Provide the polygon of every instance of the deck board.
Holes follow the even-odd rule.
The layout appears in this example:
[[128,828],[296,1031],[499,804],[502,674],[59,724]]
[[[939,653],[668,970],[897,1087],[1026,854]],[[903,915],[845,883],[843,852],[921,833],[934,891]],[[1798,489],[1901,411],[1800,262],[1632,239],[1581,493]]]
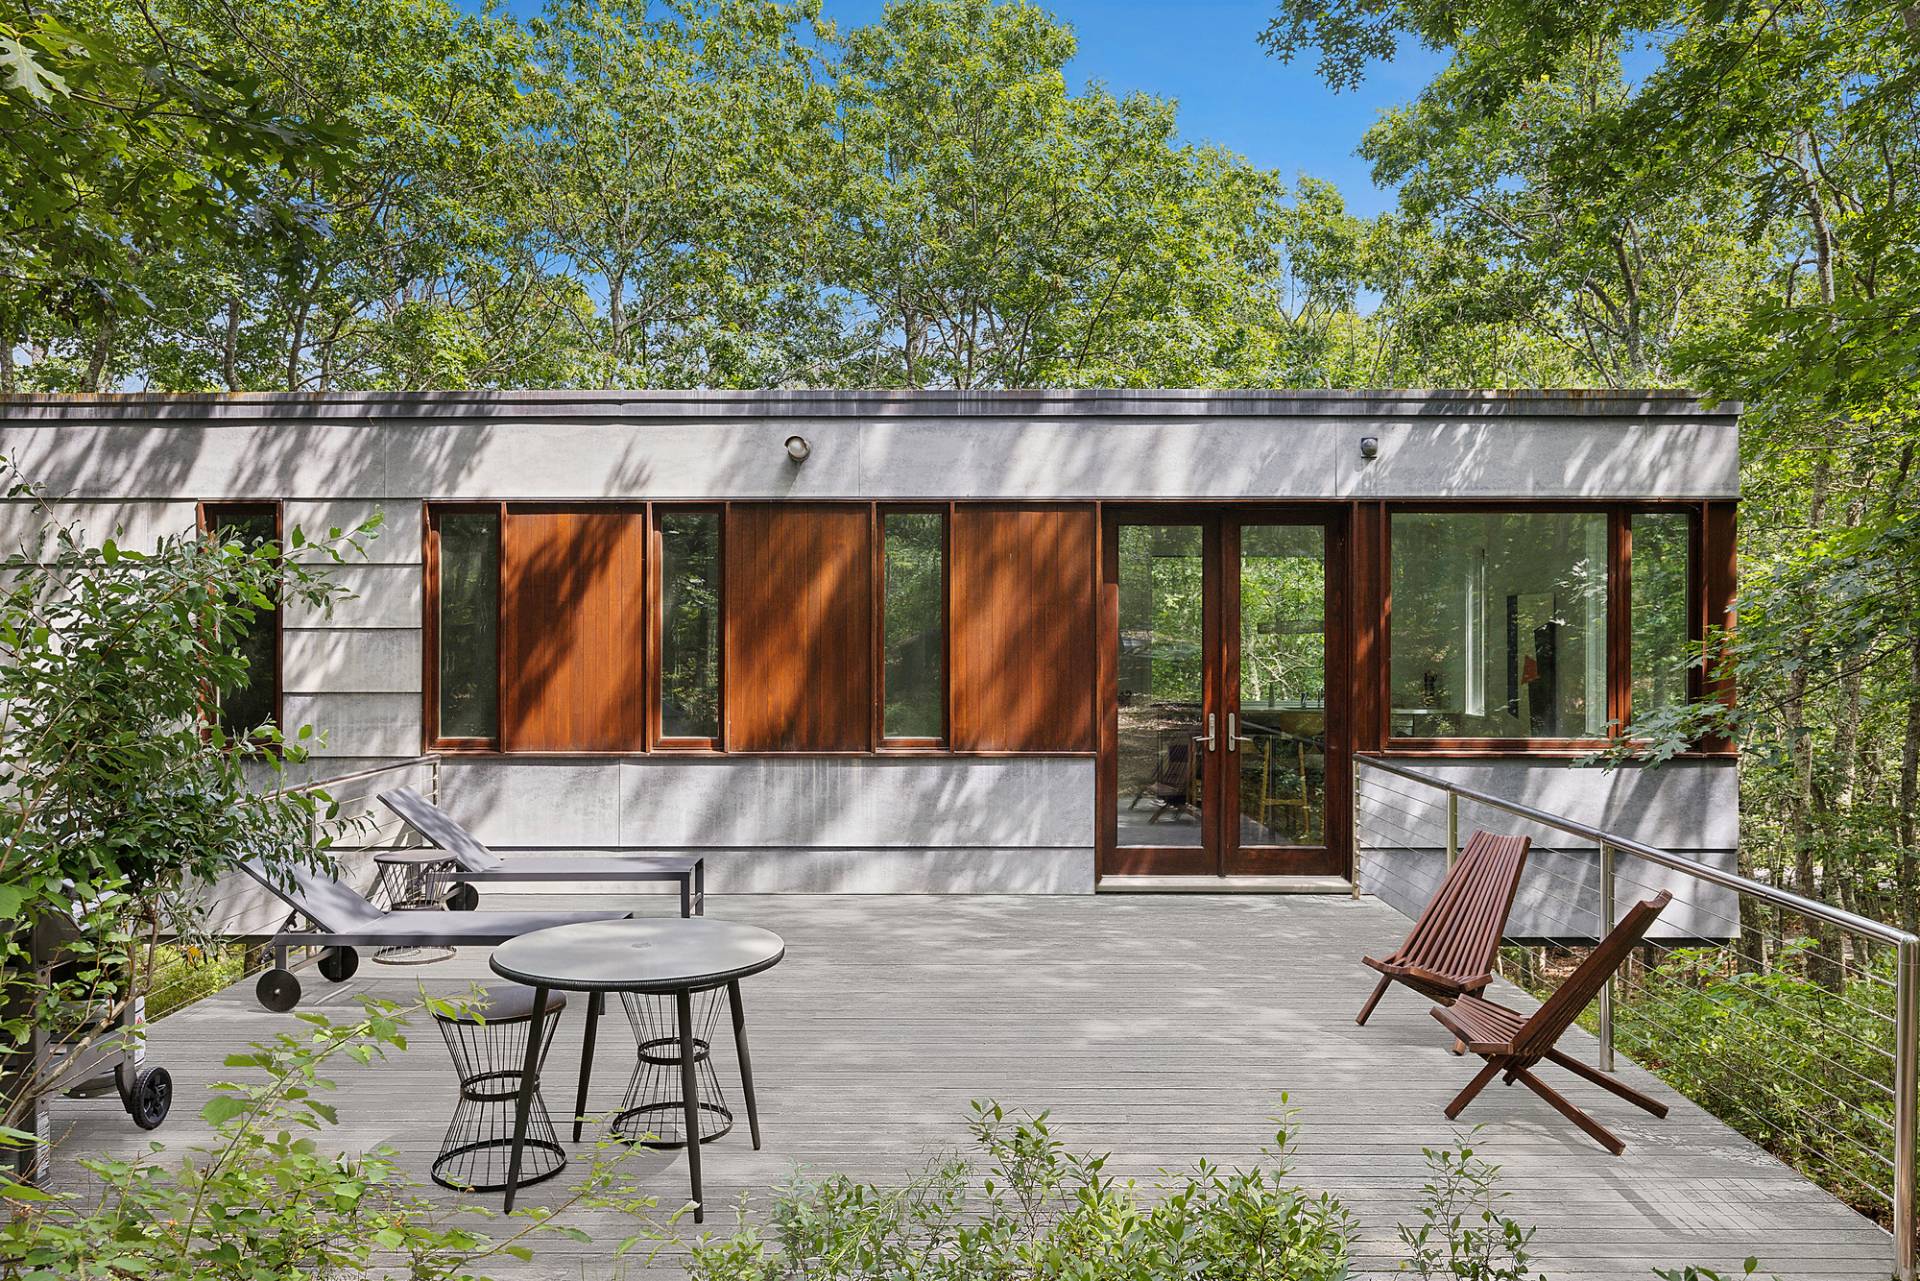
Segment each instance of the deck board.
[[[1455,1127],[1440,1110],[1471,1073],[1416,995],[1393,991],[1365,1029],[1351,1021],[1376,976],[1356,963],[1361,951],[1389,949],[1407,923],[1379,902],[1335,897],[1178,895],[1092,897],[713,896],[708,914],[769,926],[788,940],[788,959],[744,987],[767,1147],[753,1153],[744,1126],[704,1150],[712,1230],[725,1229],[743,1192],[757,1198],[795,1169],[845,1171],[886,1183],[964,1142],[968,1100],[991,1096],[1013,1107],[1050,1108],[1068,1145],[1112,1154],[1108,1172],[1145,1179],[1204,1157],[1229,1165],[1257,1161],[1285,1097],[1296,1123],[1295,1176],[1340,1196],[1361,1221],[1357,1274],[1392,1275],[1394,1223],[1413,1220],[1424,1175],[1421,1148],[1446,1145],[1478,1123],[1475,1148],[1504,1167],[1509,1213],[1536,1227],[1536,1264],[1554,1278],[1651,1276],[1651,1269],[1698,1262],[1737,1276],[1747,1255],[1783,1278],[1886,1278],[1892,1265],[1890,1236],[1636,1068],[1625,1076],[1674,1106],[1658,1121],[1575,1080],[1566,1089],[1627,1140],[1627,1154],[1613,1159],[1522,1089],[1490,1089]],[[392,1143],[422,1180],[451,1108],[452,1076],[441,1040],[423,1025],[408,1051],[381,1065],[340,1070],[340,1147]],[[174,1074],[179,1094],[174,1117],[156,1137],[181,1146],[205,1135],[196,1114],[227,1050],[286,1024],[253,1003],[250,982],[154,1024],[150,1055]],[[348,1006],[357,991],[405,998],[419,982],[443,994],[489,978],[483,949],[443,964],[405,969],[367,963],[341,988],[306,970],[307,1008]],[[53,1117],[64,1151],[138,1150],[146,1141],[110,1100],[57,1102]],[[632,1060],[624,1018],[609,1010],[596,1058],[595,1106],[612,1108]],[[497,1267],[500,1277],[612,1276],[594,1248],[550,1242],[533,1264]],[[561,1112],[577,1072],[582,1000],[568,1008],[549,1066],[548,1105]],[[668,1208],[686,1194],[682,1159],[645,1152],[629,1166]],[[678,1241],[620,1276],[679,1276]],[[609,1248],[631,1228],[588,1215],[578,1221]],[[526,1193],[525,1203],[557,1200],[565,1177]],[[660,897],[635,897],[639,912],[662,911]],[[490,891],[489,906],[519,905]],[[722,1080],[733,1070],[723,1039]]]

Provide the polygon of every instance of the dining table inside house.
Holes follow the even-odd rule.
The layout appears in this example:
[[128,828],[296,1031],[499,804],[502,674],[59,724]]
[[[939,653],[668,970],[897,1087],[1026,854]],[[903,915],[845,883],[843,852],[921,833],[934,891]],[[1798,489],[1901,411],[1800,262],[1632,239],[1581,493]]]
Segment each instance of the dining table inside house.
[[[701,1147],[729,1131],[733,1115],[720,1101],[712,1061],[713,1031],[722,992],[729,1010],[753,1148],[760,1149],[761,1140],[740,982],[779,963],[786,951],[781,936],[759,927],[707,917],[630,919],[573,924],[540,930],[510,940],[495,949],[489,965],[498,976],[534,989],[533,1008],[542,1008],[549,990],[588,993],[582,1057],[574,1112],[573,1141],[579,1142],[585,1121],[598,1023],[609,994],[620,994],[636,1037],[637,1063],[613,1129],[616,1137],[651,1147],[686,1147],[695,1222],[704,1222]],[[516,1103],[513,1141],[504,1196],[506,1211],[513,1209],[531,1105],[539,1086],[541,1037],[529,1037]],[[679,1141],[638,1127],[669,1113],[678,1127]],[[671,1074],[678,1074],[678,1097],[650,1097]],[[701,1072],[704,1068],[711,1097],[703,1100]]]

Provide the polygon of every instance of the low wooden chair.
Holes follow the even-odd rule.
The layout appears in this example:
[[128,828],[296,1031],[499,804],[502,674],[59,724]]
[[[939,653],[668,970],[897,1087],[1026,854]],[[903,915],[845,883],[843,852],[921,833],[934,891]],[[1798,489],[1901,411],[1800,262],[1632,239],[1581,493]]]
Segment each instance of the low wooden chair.
[[1482,990],[1491,982],[1493,962],[1530,848],[1530,838],[1476,831],[1399,948],[1386,958],[1363,957],[1363,963],[1384,975],[1355,1019],[1363,1026],[1391,984],[1397,981],[1430,998],[1444,1002]]
[[1673,896],[1664,890],[1657,897],[1637,903],[1586,959],[1531,1016],[1525,1016],[1478,996],[1462,996],[1450,1006],[1434,1008],[1431,1013],[1463,1043],[1468,1051],[1483,1056],[1486,1065],[1444,1110],[1451,1121],[1498,1075],[1504,1073],[1508,1086],[1518,1080],[1614,1155],[1622,1154],[1625,1143],[1533,1074],[1532,1068],[1546,1059],[1662,1119],[1668,1114],[1667,1106],[1637,1091],[1610,1075],[1560,1052],[1555,1044],[1629,955]]

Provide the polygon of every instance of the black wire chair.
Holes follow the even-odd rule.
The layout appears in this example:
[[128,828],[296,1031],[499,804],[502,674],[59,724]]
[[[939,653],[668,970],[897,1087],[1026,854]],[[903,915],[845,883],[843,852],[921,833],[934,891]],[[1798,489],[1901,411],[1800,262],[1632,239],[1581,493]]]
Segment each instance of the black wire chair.
[[[549,991],[542,1017],[535,1018],[532,989],[517,985],[487,987],[481,996],[450,1013],[436,1011],[434,1017],[450,1052],[459,1084],[456,1108],[440,1150],[429,1171],[434,1182],[454,1190],[478,1192],[505,1190],[513,1142],[516,1103],[530,1034],[542,1038],[537,1059],[543,1065],[566,1001],[563,993]],[[525,1143],[517,1187],[527,1187],[555,1176],[565,1168],[568,1159],[537,1089],[531,1101]]]

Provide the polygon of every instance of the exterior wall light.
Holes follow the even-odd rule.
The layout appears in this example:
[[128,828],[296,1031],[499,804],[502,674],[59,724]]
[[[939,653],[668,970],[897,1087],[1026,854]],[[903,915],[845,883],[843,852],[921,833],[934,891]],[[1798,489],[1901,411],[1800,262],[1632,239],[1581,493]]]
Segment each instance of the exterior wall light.
[[811,449],[809,442],[803,437],[799,435],[792,435],[785,440],[784,445],[786,452],[792,461],[796,463],[802,462],[810,455]]
[[1368,460],[1377,459],[1379,452],[1379,441],[1377,436],[1363,436],[1360,441],[1359,451],[1362,458]]

